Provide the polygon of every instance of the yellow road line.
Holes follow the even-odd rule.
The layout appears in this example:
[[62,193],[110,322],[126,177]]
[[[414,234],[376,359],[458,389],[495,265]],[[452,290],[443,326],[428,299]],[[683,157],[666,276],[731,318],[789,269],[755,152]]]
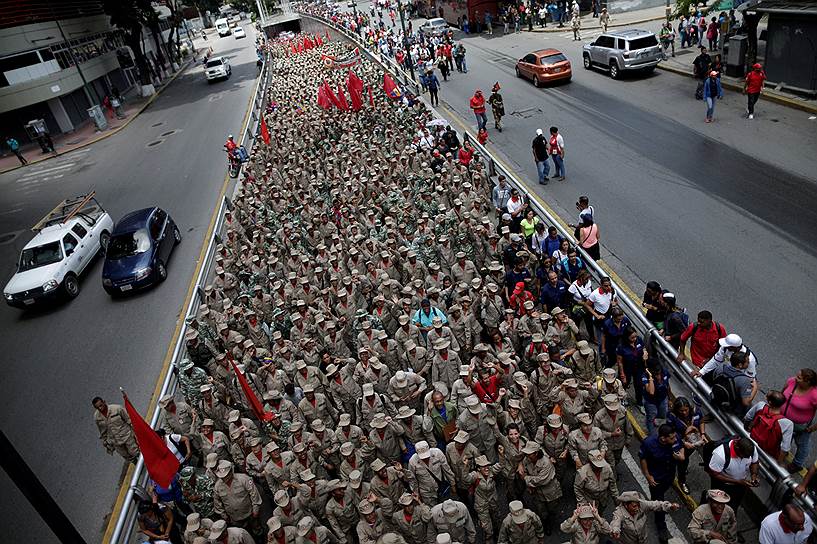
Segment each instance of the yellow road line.
[[[205,261],[205,254],[217,220],[217,216],[220,204],[226,193],[230,180],[229,171],[225,176],[206,234],[203,240],[196,267],[193,273],[184,303],[182,305],[174,332],[167,350],[159,376],[148,406],[148,410],[145,416],[146,421],[150,421],[156,408],[159,395],[166,376],[169,371],[173,354],[184,320],[186,316],[182,314],[190,303],[196,286],[196,280]],[[124,501],[133,475],[134,466],[132,464],[128,470],[120,488],[112,513],[103,536],[103,542],[109,542],[115,528],[117,520],[124,505]],[[251,110],[251,104],[255,93],[253,92],[248,101],[244,119],[242,123],[241,135],[246,131]]]
[[[637,301],[641,299],[629,285],[603,261],[596,261],[610,276],[630,298]],[[537,194],[532,189],[522,178],[519,178],[531,198],[532,198],[544,208],[558,221],[567,229],[567,223]],[[675,488],[678,494],[689,509],[693,510],[698,507],[697,501],[689,495],[683,492],[676,479],[674,483]],[[626,410],[628,419],[640,440],[643,440],[646,435],[645,431],[640,425],[630,410]],[[464,130],[471,130],[464,123],[458,115],[445,106],[438,106],[439,109],[446,113],[448,118],[457,124]],[[517,171],[494,155],[493,159],[509,172],[515,172]]]

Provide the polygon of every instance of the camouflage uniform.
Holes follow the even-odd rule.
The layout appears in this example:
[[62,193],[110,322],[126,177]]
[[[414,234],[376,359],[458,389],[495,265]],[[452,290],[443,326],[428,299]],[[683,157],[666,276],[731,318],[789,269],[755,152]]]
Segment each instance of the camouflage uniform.
[[213,514],[214,509],[213,504],[213,489],[214,483],[212,479],[204,473],[196,473],[194,467],[186,467],[180,471],[179,481],[185,500],[194,510],[200,514],[202,518],[210,518]]

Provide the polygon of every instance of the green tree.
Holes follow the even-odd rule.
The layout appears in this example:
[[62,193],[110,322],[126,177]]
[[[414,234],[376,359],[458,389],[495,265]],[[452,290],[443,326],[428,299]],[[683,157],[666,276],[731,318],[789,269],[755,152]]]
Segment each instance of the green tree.
[[103,8],[106,14],[110,16],[110,24],[123,31],[125,43],[129,46],[133,53],[136,66],[141,83],[145,85],[152,83],[151,72],[146,57],[142,48],[142,38],[143,26],[149,26],[151,17],[157,18],[155,11],[151,5],[150,0],[102,0]]

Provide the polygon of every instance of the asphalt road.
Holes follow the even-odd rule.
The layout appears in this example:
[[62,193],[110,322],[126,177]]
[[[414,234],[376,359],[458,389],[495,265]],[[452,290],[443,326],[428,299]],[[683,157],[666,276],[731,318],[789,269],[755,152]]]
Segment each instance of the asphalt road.
[[[109,457],[99,442],[90,401],[96,394],[120,404],[119,385],[125,388],[137,409],[144,413],[166,355],[224,179],[226,164],[222,146],[228,132],[238,136],[257,76],[253,29],[247,24],[247,39],[209,37],[215,54],[229,56],[233,72],[231,79],[207,85],[200,65],[189,67],[125,130],[89,147],[40,164],[0,176],[0,232],[16,236],[0,246],[0,278],[11,277],[19,251],[31,237],[30,227],[63,198],[95,189],[99,200],[115,220],[131,210],[159,204],[175,219],[185,237],[168,264],[169,279],[158,287],[121,300],[110,300],[100,285],[101,262],[93,263],[82,282],[80,295],[73,302],[47,310],[24,313],[9,307],[0,308],[0,344],[7,355],[0,371],[0,396],[5,400],[0,415],[0,425],[88,542],[98,542],[118,490],[123,464],[118,456]],[[4,473],[0,471],[0,509],[5,527],[3,541],[48,543],[57,541]],[[147,145],[161,139],[161,145]]]
[[[493,129],[489,113],[490,147],[539,195],[564,218],[575,223],[575,202],[578,195],[587,194],[596,208],[607,263],[640,295],[647,280],[656,280],[675,293],[693,317],[701,309],[712,309],[716,320],[740,334],[759,358],[759,376],[765,388],[780,386],[801,367],[810,365],[817,342],[808,318],[817,299],[809,288],[817,261],[817,186],[816,121],[804,112],[761,101],[754,121],[745,120],[745,97],[729,92],[717,105],[714,124],[704,124],[704,103],[694,100],[694,80],[661,71],[616,82],[602,72],[582,69],[580,45],[565,34],[521,33],[513,36],[465,37],[469,74],[457,74],[442,84],[440,113],[475,132],[475,123],[467,102],[477,87],[489,94],[493,82],[500,81],[506,109],[502,134]],[[533,50],[548,47],[560,48],[573,63],[573,82],[542,89],[514,77],[515,60]],[[550,125],[558,126],[566,141],[567,180],[539,187],[529,145],[539,127],[547,132]]]

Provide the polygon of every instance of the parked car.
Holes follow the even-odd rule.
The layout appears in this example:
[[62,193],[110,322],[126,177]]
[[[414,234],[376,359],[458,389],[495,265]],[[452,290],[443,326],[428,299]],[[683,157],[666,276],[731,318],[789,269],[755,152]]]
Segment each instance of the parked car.
[[448,25],[446,21],[442,18],[433,18],[428,20],[420,26],[420,30],[422,30],[426,35],[435,36],[441,36],[445,34],[448,30]]
[[532,80],[535,86],[538,87],[543,84],[558,81],[570,81],[572,77],[571,63],[563,53],[556,49],[549,48],[535,51],[525,56],[517,61],[515,69],[516,76]]
[[167,276],[167,264],[175,246],[181,242],[181,231],[167,212],[156,206],[131,212],[118,221],[113,229],[105,256],[102,273],[103,288],[111,295],[118,295],[164,281]]
[[594,41],[583,45],[583,64],[586,69],[590,69],[595,66],[608,70],[612,78],[618,79],[624,71],[642,71],[648,73],[653,71],[662,58],[662,52],[657,38],[654,33],[643,30],[632,29],[614,31],[602,34]]
[[222,78],[229,79],[231,75],[231,68],[229,61],[226,57],[215,57],[210,59],[209,59],[205,65],[205,75],[208,83]]
[[5,300],[11,307],[26,308],[61,295],[70,300],[79,294],[79,278],[97,254],[104,252],[109,242],[113,224],[111,217],[101,206],[92,193],[64,200],[32,228],[37,234],[24,247],[19,258],[16,272],[4,289]]
[[233,36],[237,39],[245,38],[246,36],[245,30],[241,26],[237,26],[233,31]]

